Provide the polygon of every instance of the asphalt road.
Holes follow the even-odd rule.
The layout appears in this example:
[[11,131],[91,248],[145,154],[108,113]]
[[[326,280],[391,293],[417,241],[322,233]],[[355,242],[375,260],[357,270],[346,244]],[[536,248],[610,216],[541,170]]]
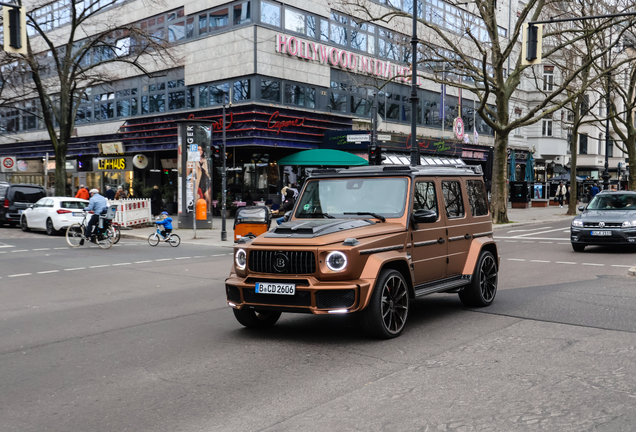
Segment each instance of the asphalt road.
[[269,331],[253,331],[241,328],[226,305],[223,282],[231,262],[228,249],[185,244],[173,249],[164,243],[153,249],[142,241],[122,239],[120,245],[106,251],[89,247],[69,249],[63,238],[0,228],[0,431],[279,431],[283,430],[578,431],[636,431],[636,294],[636,278],[626,277],[627,267],[636,263],[636,251],[589,247],[584,253],[574,253],[567,240],[567,222],[496,230],[501,259],[499,291],[493,306],[475,311],[462,306],[456,295],[435,295],[413,303],[404,335],[388,342],[365,338],[353,317],[286,315]]

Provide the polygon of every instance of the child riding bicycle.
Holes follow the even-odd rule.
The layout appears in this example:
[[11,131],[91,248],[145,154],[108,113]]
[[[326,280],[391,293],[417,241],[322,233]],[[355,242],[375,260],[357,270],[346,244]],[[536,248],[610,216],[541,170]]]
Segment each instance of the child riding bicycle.
[[154,222],[158,225],[162,225],[164,229],[161,233],[162,237],[163,235],[164,240],[168,238],[172,232],[173,227],[172,226],[172,218],[169,217],[167,212],[165,211],[161,213],[161,219],[160,221],[156,221]]

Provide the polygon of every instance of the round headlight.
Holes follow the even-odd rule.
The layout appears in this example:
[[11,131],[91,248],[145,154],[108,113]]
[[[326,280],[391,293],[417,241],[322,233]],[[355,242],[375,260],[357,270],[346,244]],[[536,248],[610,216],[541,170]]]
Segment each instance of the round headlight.
[[235,261],[236,265],[239,270],[244,270],[246,266],[247,256],[245,250],[241,249],[239,249],[236,253],[235,257]]
[[346,267],[347,261],[346,257],[344,253],[337,251],[335,251],[328,254],[326,260],[327,267],[331,270],[336,272],[341,271]]

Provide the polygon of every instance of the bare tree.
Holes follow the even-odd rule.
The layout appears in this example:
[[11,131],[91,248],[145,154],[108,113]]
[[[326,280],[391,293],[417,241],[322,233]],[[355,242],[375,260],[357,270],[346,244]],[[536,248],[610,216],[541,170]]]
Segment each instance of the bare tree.
[[[81,99],[86,96],[86,90],[94,86],[111,83],[135,73],[152,76],[155,71],[168,69],[177,65],[179,61],[172,53],[166,35],[151,33],[136,23],[126,23],[122,16],[121,0],[86,0],[68,2],[68,10],[57,14],[39,14],[37,8],[26,12],[29,32],[26,55],[5,55],[4,65],[13,65],[10,76],[5,78],[12,84],[10,99],[12,103],[36,100],[39,104],[39,115],[50,137],[55,153],[56,168],[55,175],[55,189],[57,194],[64,195],[66,190],[66,159],[69,143],[75,127],[75,120]],[[57,28],[63,15],[66,24]],[[148,0],[149,6],[159,3]]]
[[[523,65],[519,41],[523,23],[554,15],[577,16],[579,12],[567,2],[548,0],[529,0],[517,13],[517,22],[509,31],[509,37],[503,34],[497,21],[497,2],[493,0],[475,0],[473,5],[461,6],[456,1],[455,6],[468,10],[461,14],[461,24],[455,19],[453,32],[443,25],[444,17],[436,16],[434,10],[419,19],[420,28],[418,37],[420,41],[418,67],[429,72],[428,79],[470,91],[477,97],[480,103],[476,109],[485,123],[494,130],[495,136],[491,209],[494,223],[507,223],[506,187],[508,135],[516,128],[531,125],[562,108],[586,91],[583,87],[570,94],[566,93],[579,74],[600,58],[610,47],[606,47],[590,54],[557,85],[529,108],[524,115],[512,120],[510,116],[510,101],[533,66]],[[366,0],[338,0],[337,5],[347,12],[372,22],[389,22],[398,27],[402,26],[405,34],[409,34],[407,21],[412,17],[411,13],[379,6]],[[585,36],[577,26],[551,25],[544,28],[543,58],[547,60],[560,56],[563,50],[581,41]],[[603,30],[613,23],[609,20],[595,20],[592,25],[598,30]],[[587,85],[595,83],[599,77],[592,77]]]

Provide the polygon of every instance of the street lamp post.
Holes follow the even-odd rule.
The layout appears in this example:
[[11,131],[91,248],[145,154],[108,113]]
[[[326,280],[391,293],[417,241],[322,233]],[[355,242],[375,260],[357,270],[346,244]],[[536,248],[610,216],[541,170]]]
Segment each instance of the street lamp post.
[[221,241],[227,241],[226,222],[226,154],[226,106],[224,103],[222,106],[222,155],[221,153],[222,161],[222,196],[221,215],[222,219],[221,236]]
[[417,48],[418,44],[417,31],[417,2],[413,1],[413,30],[411,42],[412,46],[412,85],[410,101],[411,101],[411,166],[415,166],[420,165],[419,147],[417,143],[417,108],[419,97],[418,99],[417,86]]

